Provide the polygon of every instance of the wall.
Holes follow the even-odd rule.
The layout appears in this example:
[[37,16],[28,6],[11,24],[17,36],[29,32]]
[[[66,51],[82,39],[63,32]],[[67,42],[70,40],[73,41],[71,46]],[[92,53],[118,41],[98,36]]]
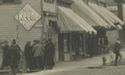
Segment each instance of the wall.
[[[35,9],[37,13],[41,14],[41,7],[40,0],[22,0],[22,3],[20,4],[1,4],[0,7],[0,41],[7,40],[10,42],[11,40],[16,38],[17,34],[17,31],[19,31],[19,35],[18,42],[22,49],[23,49],[24,45],[25,45],[26,41],[31,41],[35,39],[40,39],[41,35],[41,27],[37,27],[33,26],[33,28],[29,31],[26,30],[15,18],[15,17],[22,8],[28,3],[34,8],[32,9]],[[41,21],[40,20],[35,24],[37,25],[41,25]],[[19,26],[17,29],[17,25]]]

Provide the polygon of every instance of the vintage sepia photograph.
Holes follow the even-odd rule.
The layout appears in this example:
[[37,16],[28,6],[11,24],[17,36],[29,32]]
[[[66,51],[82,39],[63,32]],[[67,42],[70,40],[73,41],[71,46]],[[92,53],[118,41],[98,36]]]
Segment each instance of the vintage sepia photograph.
[[125,75],[125,0],[0,0],[0,75]]

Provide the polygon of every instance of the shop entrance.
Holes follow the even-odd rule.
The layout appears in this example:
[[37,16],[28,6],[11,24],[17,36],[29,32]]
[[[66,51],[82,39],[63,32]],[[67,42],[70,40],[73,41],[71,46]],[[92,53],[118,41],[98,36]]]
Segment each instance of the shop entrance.
[[86,54],[85,38],[83,33],[61,33],[60,35],[59,33],[58,40],[59,38],[58,42],[59,52],[59,57],[60,61],[64,61],[65,59],[68,60],[74,60],[80,57],[80,56],[84,56],[85,52]]

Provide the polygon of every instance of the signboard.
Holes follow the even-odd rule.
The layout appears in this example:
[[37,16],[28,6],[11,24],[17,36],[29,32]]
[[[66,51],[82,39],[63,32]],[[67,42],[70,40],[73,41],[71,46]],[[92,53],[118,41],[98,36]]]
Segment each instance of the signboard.
[[41,17],[29,4],[25,4],[27,5],[15,16],[16,20],[17,20],[23,25],[26,30],[30,30],[32,27]]
[[56,8],[57,10],[56,5],[56,1],[54,0],[44,0],[46,1],[43,0],[43,11],[52,13],[56,13]]

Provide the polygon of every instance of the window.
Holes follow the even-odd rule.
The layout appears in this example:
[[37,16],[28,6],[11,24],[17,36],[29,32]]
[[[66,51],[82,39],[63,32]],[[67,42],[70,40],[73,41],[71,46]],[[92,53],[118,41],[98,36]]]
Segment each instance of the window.
[[13,3],[20,4],[21,2],[21,0],[0,0],[0,4],[9,3]]
[[70,6],[73,2],[73,0],[59,0],[57,1],[59,5],[67,7],[71,7]]
[[3,3],[14,3],[16,1],[12,0],[3,0]]
[[54,3],[55,0],[44,0],[44,2],[53,3]]

